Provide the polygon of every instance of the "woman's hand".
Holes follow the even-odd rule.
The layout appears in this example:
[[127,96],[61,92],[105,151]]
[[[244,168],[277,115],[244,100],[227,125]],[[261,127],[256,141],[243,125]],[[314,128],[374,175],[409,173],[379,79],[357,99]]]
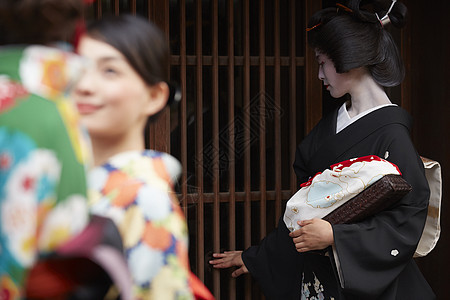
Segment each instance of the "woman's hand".
[[326,248],[334,243],[334,239],[332,227],[330,223],[324,220],[320,219],[312,219],[297,222],[301,227],[301,228],[288,234],[293,238],[293,241],[298,252],[305,252],[313,250],[320,250]]
[[213,253],[214,260],[210,260],[209,263],[215,268],[224,268],[237,267],[237,269],[232,273],[232,277],[236,278],[237,277],[243,274],[250,273],[246,267],[242,259],[242,251],[226,251],[223,253]]

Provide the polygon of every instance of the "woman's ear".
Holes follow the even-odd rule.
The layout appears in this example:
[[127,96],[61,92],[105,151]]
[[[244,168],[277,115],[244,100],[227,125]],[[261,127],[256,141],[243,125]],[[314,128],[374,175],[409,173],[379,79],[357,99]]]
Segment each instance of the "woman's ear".
[[165,82],[160,82],[148,87],[149,96],[149,100],[145,108],[145,111],[148,116],[154,115],[161,111],[167,104],[170,92],[168,84]]

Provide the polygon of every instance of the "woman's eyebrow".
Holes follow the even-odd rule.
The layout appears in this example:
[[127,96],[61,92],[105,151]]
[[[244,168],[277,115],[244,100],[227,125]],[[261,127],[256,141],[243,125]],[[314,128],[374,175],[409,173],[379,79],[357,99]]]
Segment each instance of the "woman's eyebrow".
[[98,60],[98,61],[103,63],[104,62],[114,61],[117,60],[123,60],[123,58],[116,56],[103,56],[105,57],[100,57]]

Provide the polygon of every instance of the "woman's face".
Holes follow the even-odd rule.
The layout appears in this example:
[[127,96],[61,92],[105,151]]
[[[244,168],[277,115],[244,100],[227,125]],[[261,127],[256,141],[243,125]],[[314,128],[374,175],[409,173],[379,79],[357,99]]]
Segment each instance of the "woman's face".
[[152,109],[155,109],[152,88],[148,86],[117,49],[104,42],[85,36],[80,39],[79,53],[90,61],[85,73],[76,85],[72,96],[75,101],[80,114],[82,123],[86,126],[92,138],[117,138],[133,132],[142,134],[148,116],[153,114]]
[[316,50],[316,58],[319,64],[319,68],[318,77],[323,83],[325,87],[330,93],[332,97],[337,98],[341,97],[350,92],[351,84],[353,79],[350,73],[337,73],[334,64],[328,56]]

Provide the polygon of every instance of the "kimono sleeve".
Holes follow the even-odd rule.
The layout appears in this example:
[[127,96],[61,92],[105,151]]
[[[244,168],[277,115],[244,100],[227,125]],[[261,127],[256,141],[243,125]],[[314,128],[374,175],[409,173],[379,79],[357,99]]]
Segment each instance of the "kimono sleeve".
[[302,255],[296,251],[293,241],[289,236],[289,232],[284,223],[281,217],[277,228],[264,238],[259,245],[250,247],[243,252],[242,257],[245,265],[254,279],[258,282],[264,294],[267,299],[300,299],[300,294],[302,267],[303,269]]
[[[412,187],[412,191],[393,206],[374,216],[358,223],[337,225],[333,226],[335,245],[341,268],[344,292],[366,299],[379,298],[388,299],[383,295],[392,288],[393,284],[401,275],[404,270],[410,268],[410,263],[414,264],[412,258],[422,233],[426,218],[429,193],[428,185],[424,173],[423,165],[409,137],[409,133],[405,126],[397,125],[389,125],[380,135],[380,153],[386,151],[389,160],[397,165],[401,171],[405,179]],[[414,281],[409,284],[414,285]]]
[[[81,129],[75,121],[75,112],[66,99],[59,100],[54,102],[47,101],[37,98],[36,102],[44,108],[44,112],[39,116],[42,118],[40,127],[41,133],[36,138],[40,147],[48,149],[55,157],[60,168],[58,182],[53,186],[56,197],[54,205],[42,221],[43,224],[40,228],[39,237],[39,249],[44,252],[52,250],[57,245],[62,243],[83,230],[89,221],[89,215],[87,199],[87,182],[86,171],[88,150],[83,147],[87,147],[87,142],[81,133]],[[45,206],[43,200],[39,205]],[[58,234],[64,237],[65,238],[58,238]]]
[[309,174],[306,168],[306,165],[304,159],[304,155],[300,144],[297,148],[295,156],[295,161],[293,165],[294,170],[296,175],[297,175],[297,180],[298,186],[299,188],[301,183],[308,181],[310,175]]

